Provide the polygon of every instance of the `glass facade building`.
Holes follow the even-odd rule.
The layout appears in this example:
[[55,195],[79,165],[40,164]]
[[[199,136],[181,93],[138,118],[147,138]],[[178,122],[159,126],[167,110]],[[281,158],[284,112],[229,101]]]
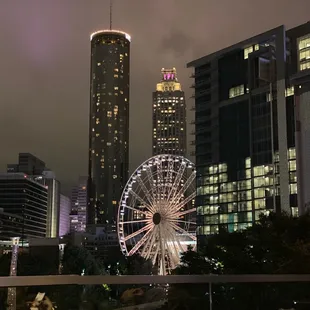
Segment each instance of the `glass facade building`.
[[303,211],[304,205],[299,203],[297,195],[298,185],[296,156],[298,152],[295,141],[295,112],[296,90],[300,85],[294,85],[291,77],[298,72],[310,68],[310,45],[308,41],[310,32],[310,24],[308,23],[287,31],[281,26],[222,50],[189,63],[187,67],[193,67],[195,107],[195,133],[197,177],[196,181],[197,189],[196,205],[197,209],[197,232],[200,242],[205,241],[205,236],[216,233],[222,229],[231,232],[248,227],[259,218],[261,213],[278,212],[283,211],[296,216]]
[[112,30],[105,30],[96,32],[91,35],[91,60],[90,105],[89,138],[89,166],[88,203],[87,222],[89,225],[110,224],[115,224],[119,201],[123,188],[127,182],[129,170],[129,78],[130,56],[130,36],[124,32]]
[[19,236],[23,239],[34,238],[45,238],[47,227],[47,214],[48,192],[46,187],[33,180],[27,175],[23,173],[9,173],[0,175],[0,207],[5,213],[9,213],[22,219],[21,231]]
[[181,84],[178,82],[176,70],[175,68],[171,69],[163,69],[161,71],[162,75],[162,79],[160,83],[157,84],[155,93],[153,91],[153,155],[168,154],[186,156],[186,108],[184,94],[181,88]]

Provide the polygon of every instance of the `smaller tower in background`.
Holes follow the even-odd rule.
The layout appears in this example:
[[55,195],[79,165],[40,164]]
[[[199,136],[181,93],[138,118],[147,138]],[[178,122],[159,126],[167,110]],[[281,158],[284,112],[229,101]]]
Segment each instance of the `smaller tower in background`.
[[86,228],[86,219],[87,197],[87,177],[79,177],[79,180],[77,185],[72,188],[71,197],[71,202],[70,225],[70,231],[73,232],[85,232]]
[[171,154],[175,155],[186,156],[186,113],[185,96],[177,77],[177,73],[175,68],[169,69],[162,68],[161,72],[162,76],[161,82],[156,85],[156,90],[153,94],[153,147],[152,151],[153,155],[164,154]]

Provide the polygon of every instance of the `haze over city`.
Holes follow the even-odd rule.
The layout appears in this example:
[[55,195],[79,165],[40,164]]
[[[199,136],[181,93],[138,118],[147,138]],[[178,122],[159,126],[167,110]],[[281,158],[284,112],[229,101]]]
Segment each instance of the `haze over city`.
[[[1,78],[0,138],[1,142],[0,167],[1,171],[5,171],[5,164],[17,161],[18,152],[30,152],[43,159],[51,169],[55,171],[65,189],[72,185],[79,175],[87,175],[89,102],[90,32],[109,27],[109,1],[97,0],[88,1],[80,0],[59,1],[17,0],[15,1],[2,1],[0,10]],[[126,31],[132,36],[131,53],[130,138],[130,167],[131,171],[151,155],[152,101],[152,92],[160,78],[161,67],[176,67],[179,79],[185,91],[188,109],[194,104],[189,99],[193,92],[189,87],[193,82],[189,77],[191,71],[186,68],[186,63],[192,60],[284,23],[289,28],[305,22],[309,19],[310,2],[305,0],[291,1],[284,4],[279,0],[270,1],[264,0],[260,1],[260,7],[269,7],[262,15],[257,13],[257,6],[253,5],[254,1],[211,1],[195,0],[195,5],[189,0],[149,1],[136,0],[130,1],[116,0],[113,9],[113,28]]]

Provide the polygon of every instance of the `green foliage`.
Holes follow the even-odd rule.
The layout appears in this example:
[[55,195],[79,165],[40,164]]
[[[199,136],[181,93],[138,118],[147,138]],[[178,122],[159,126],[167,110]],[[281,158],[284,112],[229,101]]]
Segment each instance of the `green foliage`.
[[103,265],[90,254],[88,250],[82,247],[69,244],[65,247],[64,252],[62,266],[63,266],[62,270],[62,274],[67,274],[82,275],[80,274],[89,275],[98,275],[102,274],[104,269]]
[[[223,231],[209,238],[206,246],[200,249],[200,252],[196,253],[190,250],[182,255],[181,264],[173,273],[178,274],[310,274],[310,216],[306,215],[298,218],[294,218],[283,214],[272,214],[268,216],[262,216],[256,224],[246,230],[232,233]],[[245,284],[220,284],[212,286],[213,298],[213,309],[234,309],[243,310],[252,308],[268,310],[282,308],[286,304],[290,306],[294,300],[309,298],[310,284],[264,283]],[[202,303],[208,305],[208,284],[204,285],[176,285],[169,292],[169,302],[165,307],[177,309],[184,308],[199,309]],[[184,301],[181,308],[177,306],[188,292],[188,302]]]
[[137,254],[128,257],[124,257],[120,264],[121,274],[128,275],[150,275],[155,273],[154,269],[150,260],[147,260],[143,257]]
[[[95,308],[105,300],[108,296],[108,291],[101,285],[82,286],[74,285],[62,287],[58,290],[57,302],[58,308],[67,310],[74,309],[78,309],[81,304],[88,305]],[[100,261],[96,260],[85,248],[68,244],[64,250],[62,265],[62,274],[75,275],[99,275],[104,274],[104,268]]]

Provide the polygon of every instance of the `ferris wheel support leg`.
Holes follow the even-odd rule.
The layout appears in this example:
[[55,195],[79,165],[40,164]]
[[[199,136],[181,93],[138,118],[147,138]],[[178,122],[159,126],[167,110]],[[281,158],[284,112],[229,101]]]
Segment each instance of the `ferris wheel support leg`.
[[161,275],[165,275],[165,250],[163,242],[162,234],[161,229],[161,227],[158,228],[159,232],[160,243],[161,253],[161,265],[160,263],[161,267],[161,272],[160,270]]

